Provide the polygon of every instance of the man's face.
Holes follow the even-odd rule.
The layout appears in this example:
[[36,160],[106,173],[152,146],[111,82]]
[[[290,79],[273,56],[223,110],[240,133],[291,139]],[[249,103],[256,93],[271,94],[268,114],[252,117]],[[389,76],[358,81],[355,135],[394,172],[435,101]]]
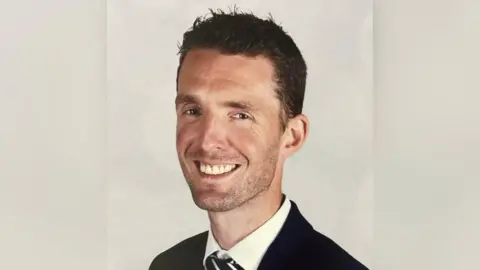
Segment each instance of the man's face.
[[237,55],[223,55],[214,50],[193,50],[188,53],[183,63],[178,80],[178,92],[176,101],[177,123],[177,151],[182,170],[191,190],[194,201],[200,208],[210,211],[227,211],[237,207],[268,189],[277,172],[281,139],[280,118],[279,119],[280,103],[275,94],[274,70],[270,61],[263,57],[255,58]]

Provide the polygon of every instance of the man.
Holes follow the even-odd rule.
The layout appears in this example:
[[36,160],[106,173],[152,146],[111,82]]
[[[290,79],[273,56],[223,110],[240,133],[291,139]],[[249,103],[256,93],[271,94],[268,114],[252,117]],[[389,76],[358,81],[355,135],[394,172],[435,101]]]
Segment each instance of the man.
[[157,256],[150,265],[150,270],[241,269],[280,270],[284,269],[299,270],[303,269],[354,270],[367,269],[330,239],[314,230],[301,214],[296,204],[288,199],[282,192],[282,174],[285,160],[299,150],[307,137],[309,123],[307,118],[302,112],[307,70],[303,57],[292,39],[272,19],[262,20],[251,14],[241,13],[235,10],[230,13],[211,11],[211,17],[197,18],[190,30],[185,33],[180,49],[180,62],[177,75],[177,95],[175,104],[177,115],[177,151],[182,170],[189,186],[195,204],[209,213],[210,230],[187,239]]

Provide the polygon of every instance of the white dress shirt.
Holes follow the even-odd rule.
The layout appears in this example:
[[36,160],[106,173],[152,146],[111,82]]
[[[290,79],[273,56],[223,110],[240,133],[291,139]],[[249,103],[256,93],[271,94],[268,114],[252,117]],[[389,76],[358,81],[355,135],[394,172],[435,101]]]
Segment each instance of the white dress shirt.
[[209,229],[206,250],[203,262],[205,268],[205,264],[206,258],[213,253],[219,251],[218,257],[222,259],[231,258],[243,268],[246,270],[256,270],[258,267],[265,253],[270,245],[276,237],[283,225],[289,213],[291,206],[290,200],[287,197],[280,208],[269,220],[256,230],[239,242],[229,250],[223,250],[215,239],[211,230]]

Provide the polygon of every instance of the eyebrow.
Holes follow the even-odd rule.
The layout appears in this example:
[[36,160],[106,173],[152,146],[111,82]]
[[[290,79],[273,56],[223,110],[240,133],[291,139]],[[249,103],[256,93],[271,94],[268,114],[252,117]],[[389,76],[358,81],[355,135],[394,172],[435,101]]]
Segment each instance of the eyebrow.
[[176,107],[177,107],[183,104],[197,104],[199,103],[196,97],[191,95],[183,94],[178,94],[175,99],[175,103]]
[[[242,100],[229,100],[221,103],[222,106],[227,107],[239,109],[249,111],[255,111],[259,109],[252,103],[248,101]],[[185,94],[178,94],[176,98],[175,99],[175,103],[176,107],[177,107],[184,104],[200,104],[199,100],[194,96],[193,95]]]
[[251,111],[255,111],[256,109],[256,108],[251,102],[245,101],[225,101],[227,102],[223,102],[222,105],[227,107],[234,108],[242,110]]

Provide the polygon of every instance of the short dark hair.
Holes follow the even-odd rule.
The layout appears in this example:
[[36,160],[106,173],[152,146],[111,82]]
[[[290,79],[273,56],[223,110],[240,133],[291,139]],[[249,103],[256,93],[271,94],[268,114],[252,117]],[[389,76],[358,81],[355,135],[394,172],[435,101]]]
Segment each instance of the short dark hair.
[[183,42],[179,46],[179,65],[177,71],[177,92],[179,73],[184,59],[189,51],[195,49],[215,49],[224,54],[239,54],[253,57],[261,55],[271,60],[275,71],[277,88],[276,93],[282,107],[280,114],[282,129],[285,128],[288,119],[302,113],[303,104],[306,85],[307,67],[304,58],[292,38],[285,32],[281,26],[275,23],[271,15],[266,19],[261,19],[251,13],[239,12],[236,7],[228,13],[221,10],[216,11],[209,9],[210,13],[202,17],[196,17],[192,27],[183,34]]

